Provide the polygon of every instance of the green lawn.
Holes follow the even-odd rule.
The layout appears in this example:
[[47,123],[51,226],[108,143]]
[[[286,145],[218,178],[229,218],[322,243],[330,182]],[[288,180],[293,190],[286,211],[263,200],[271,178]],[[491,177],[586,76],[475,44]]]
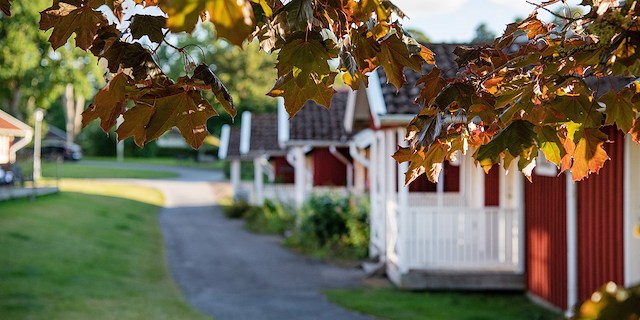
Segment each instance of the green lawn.
[[51,162],[42,162],[42,176],[46,178],[97,178],[130,178],[147,179],[172,178],[179,176],[174,172],[157,170],[112,168],[87,165],[83,165],[82,162],[65,162],[61,163]]
[[154,189],[131,186],[108,185],[79,180],[72,181],[62,180],[60,194],[38,198],[35,202],[16,200],[0,203],[0,318],[5,319],[190,319],[207,319],[184,302],[169,273],[164,255],[162,239],[157,221],[157,213],[162,200],[161,194]]
[[470,293],[448,292],[407,292],[390,289],[350,289],[348,290],[332,290],[325,292],[329,300],[346,308],[383,319],[419,320],[417,319],[434,320],[526,320],[563,319],[559,315],[552,313],[533,304],[523,295],[519,294],[499,293]]
[[[157,157],[153,158],[131,157],[124,157],[124,163],[146,164],[155,165],[161,165],[176,166],[200,169],[223,169],[225,161],[220,160],[211,162],[196,162],[191,159],[178,159],[174,157]],[[111,157],[84,157],[82,160],[115,162],[117,158]]]

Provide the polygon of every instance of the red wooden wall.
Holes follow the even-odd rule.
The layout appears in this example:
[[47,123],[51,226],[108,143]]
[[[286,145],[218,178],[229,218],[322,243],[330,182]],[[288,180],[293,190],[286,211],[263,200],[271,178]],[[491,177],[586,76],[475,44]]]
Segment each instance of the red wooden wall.
[[525,205],[526,255],[525,259],[528,291],[540,297],[563,310],[567,309],[567,252],[566,231],[567,227],[566,220],[566,186],[564,177],[548,177],[533,175],[533,183],[525,182]]
[[484,184],[485,190],[485,206],[499,206],[500,192],[500,174],[504,174],[504,172],[499,165],[494,165],[489,172],[485,176]]
[[623,214],[624,188],[623,184],[624,166],[624,135],[612,127],[608,127],[609,139],[616,143],[605,144],[605,148],[611,160],[607,161],[598,175],[590,175],[588,179],[578,183],[578,224],[577,228],[578,238],[578,300],[587,299],[595,290],[608,281],[613,281],[620,284],[624,279],[624,261]]
[[281,183],[294,183],[294,179],[295,169],[288,162],[284,156],[281,156],[272,158],[273,165],[275,173],[276,182]]
[[[313,186],[346,186],[346,165],[341,162],[335,156],[331,154],[328,148],[318,148],[313,150],[312,154],[313,162]],[[348,149],[344,148],[338,148],[339,152],[349,159]]]
[[[443,170],[445,178],[444,181],[444,192],[460,192],[460,167],[452,165],[445,161]],[[420,176],[409,185],[409,192],[437,192],[437,184],[433,183],[428,180],[427,176],[423,174]]]

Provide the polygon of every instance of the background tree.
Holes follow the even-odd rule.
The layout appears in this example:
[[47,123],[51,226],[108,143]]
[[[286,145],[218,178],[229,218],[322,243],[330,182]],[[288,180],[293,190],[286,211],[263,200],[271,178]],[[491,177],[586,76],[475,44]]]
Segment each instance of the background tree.
[[40,18],[39,11],[43,10],[51,2],[47,0],[34,0],[30,1],[13,1],[11,18],[0,12],[0,106],[6,111],[20,119],[28,120],[35,107],[48,109],[59,100],[64,91],[67,84],[71,84],[77,94],[86,97],[90,97],[95,93],[95,88],[104,84],[103,73],[97,64],[97,59],[69,43],[54,51],[47,40],[47,34],[40,31],[37,26]]
[[471,41],[472,44],[488,44],[493,42],[496,37],[495,33],[488,29],[488,27],[485,23],[481,23],[476,27],[475,31],[475,35],[473,39]]

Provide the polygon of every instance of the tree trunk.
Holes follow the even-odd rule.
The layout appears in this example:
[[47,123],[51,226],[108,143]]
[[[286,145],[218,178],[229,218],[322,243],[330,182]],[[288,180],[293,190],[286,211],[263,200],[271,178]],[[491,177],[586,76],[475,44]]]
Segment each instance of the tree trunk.
[[12,98],[9,105],[9,113],[17,119],[22,121],[24,118],[20,109],[20,105],[22,98],[22,92],[19,88],[15,88],[14,91]]
[[66,138],[68,144],[73,143],[74,139],[75,108],[73,93],[73,87],[70,83],[66,85],[63,97],[63,105],[65,117],[65,122]]

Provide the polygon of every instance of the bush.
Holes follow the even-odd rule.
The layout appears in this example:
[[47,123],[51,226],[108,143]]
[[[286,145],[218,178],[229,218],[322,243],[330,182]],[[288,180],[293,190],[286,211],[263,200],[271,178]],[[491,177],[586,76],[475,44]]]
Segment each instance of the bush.
[[365,200],[358,201],[354,198],[344,197],[328,194],[313,195],[307,202],[303,208],[299,226],[291,237],[286,241],[286,245],[304,253],[323,259],[327,258],[341,260],[358,260],[366,257],[368,253],[369,234],[368,205]]
[[247,201],[237,201],[230,204],[232,205],[224,206],[222,207],[224,215],[228,218],[233,219],[239,219],[244,217],[245,215],[252,207]]
[[253,207],[245,213],[246,225],[247,229],[254,232],[266,234],[277,234],[284,235],[285,233],[293,228],[295,219],[290,209],[278,202],[274,202],[266,199],[264,205],[261,207]]

